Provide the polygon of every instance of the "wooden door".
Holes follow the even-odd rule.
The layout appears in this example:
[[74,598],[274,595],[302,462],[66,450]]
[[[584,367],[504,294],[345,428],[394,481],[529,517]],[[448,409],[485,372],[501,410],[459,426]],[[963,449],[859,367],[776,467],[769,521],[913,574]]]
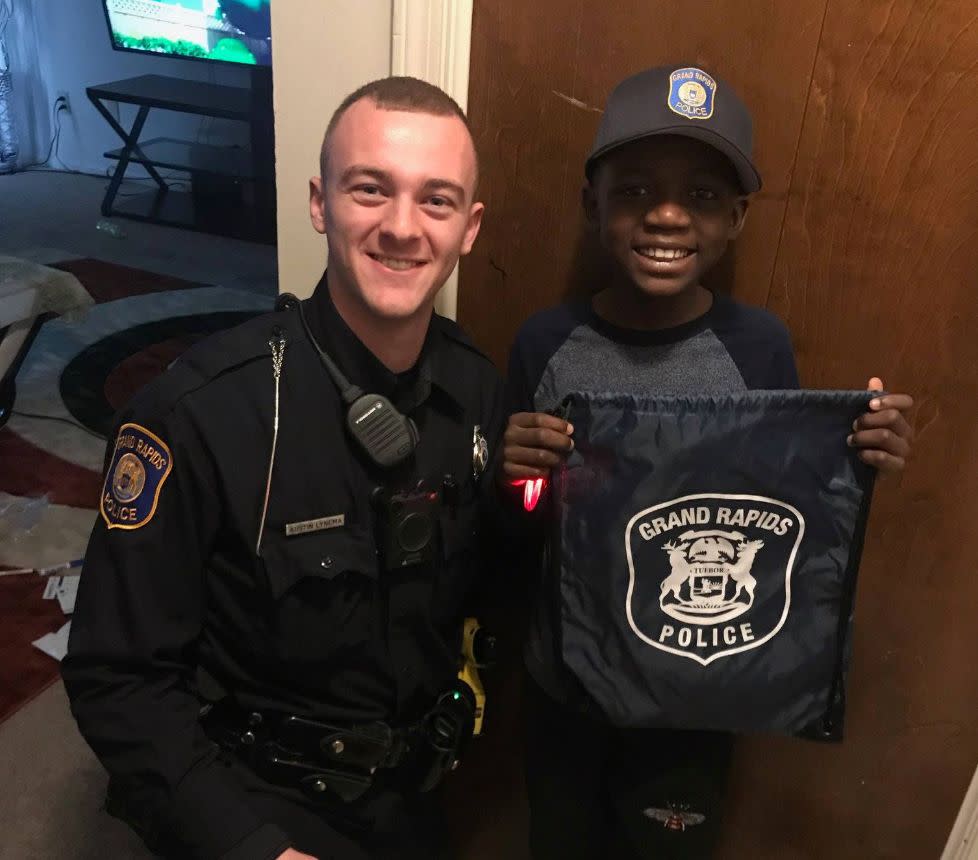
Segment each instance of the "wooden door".
[[[739,89],[755,113],[756,156],[765,184],[752,203],[745,232],[718,271],[714,285],[781,315],[792,332],[803,382],[808,387],[861,387],[872,374],[917,397],[915,456],[906,474],[878,483],[859,583],[846,741],[835,748],[786,738],[746,737],[739,745],[722,858],[937,858],[978,760],[978,578],[971,540],[978,532],[978,92],[978,12],[972,0],[799,0],[793,3],[720,0],[704,3],[479,0],[474,6],[469,108],[483,162],[482,196],[488,208],[482,235],[462,267],[459,321],[502,367],[519,322],[571,292],[599,287],[579,209],[582,168],[605,96],[619,79],[648,66],[672,62],[711,69]],[[519,772],[518,697],[504,697],[506,712],[496,737],[486,741],[463,784],[479,792],[467,828],[470,857],[524,857],[525,824]]]

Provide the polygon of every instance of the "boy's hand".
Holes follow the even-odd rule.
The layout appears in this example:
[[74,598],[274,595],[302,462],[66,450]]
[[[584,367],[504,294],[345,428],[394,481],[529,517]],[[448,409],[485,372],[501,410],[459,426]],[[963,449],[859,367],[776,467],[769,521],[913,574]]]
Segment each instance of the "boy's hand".
[[516,413],[510,417],[504,436],[504,453],[499,479],[504,483],[530,478],[549,477],[551,469],[559,464],[574,447],[571,437],[574,427],[564,420],[545,413]]
[[[905,394],[888,394],[870,400],[870,411],[859,417],[853,424],[853,432],[848,438],[848,445],[861,449],[858,456],[866,463],[875,467],[882,472],[895,472],[903,469],[911,448],[913,432],[904,415],[914,406],[912,396]],[[883,391],[883,380],[874,377],[869,381],[868,391]]]

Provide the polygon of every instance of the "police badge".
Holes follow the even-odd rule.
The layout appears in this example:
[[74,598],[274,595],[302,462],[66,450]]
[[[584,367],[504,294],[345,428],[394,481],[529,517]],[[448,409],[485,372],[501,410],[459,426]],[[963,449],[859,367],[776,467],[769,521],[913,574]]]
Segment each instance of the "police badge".
[[481,432],[481,425],[474,425],[473,430],[473,446],[472,461],[473,479],[478,480],[487,468],[489,459],[489,453],[487,441]]

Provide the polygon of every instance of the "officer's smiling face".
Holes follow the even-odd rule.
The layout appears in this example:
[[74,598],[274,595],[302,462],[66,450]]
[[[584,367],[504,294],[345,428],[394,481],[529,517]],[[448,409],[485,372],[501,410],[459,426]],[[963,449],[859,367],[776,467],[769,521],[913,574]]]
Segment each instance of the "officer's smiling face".
[[389,320],[428,316],[436,294],[454,268],[460,255],[469,253],[480,227],[483,205],[474,201],[477,171],[475,150],[467,129],[458,117],[378,108],[371,98],[355,102],[341,117],[330,138],[323,177],[312,180],[311,214],[314,227],[328,238],[331,292],[339,291],[373,317]]
[[647,138],[623,146],[602,157],[584,191],[584,206],[589,219],[599,231],[602,244],[614,262],[615,286],[658,297],[675,296],[699,285],[703,274],[713,267],[742,228],[747,206],[746,198],[740,193],[733,165],[716,149],[691,138],[667,135]]

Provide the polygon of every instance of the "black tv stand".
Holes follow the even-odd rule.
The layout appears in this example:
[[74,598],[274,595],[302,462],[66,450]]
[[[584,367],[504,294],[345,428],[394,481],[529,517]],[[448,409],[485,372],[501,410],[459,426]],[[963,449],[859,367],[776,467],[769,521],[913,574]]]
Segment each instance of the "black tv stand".
[[[145,75],[86,88],[88,98],[123,141],[123,146],[103,154],[117,163],[100,209],[103,214],[275,244],[275,222],[274,145],[270,69],[252,69],[252,88],[237,87],[156,75]],[[250,128],[250,147],[218,146],[163,137],[139,141],[149,112],[153,108],[247,122]],[[127,169],[132,162],[143,166],[157,185],[156,190],[118,200],[117,195]],[[137,116],[128,132],[116,119],[104,103],[113,102],[138,105]],[[189,193],[171,190],[157,168],[189,173],[191,189]]]

